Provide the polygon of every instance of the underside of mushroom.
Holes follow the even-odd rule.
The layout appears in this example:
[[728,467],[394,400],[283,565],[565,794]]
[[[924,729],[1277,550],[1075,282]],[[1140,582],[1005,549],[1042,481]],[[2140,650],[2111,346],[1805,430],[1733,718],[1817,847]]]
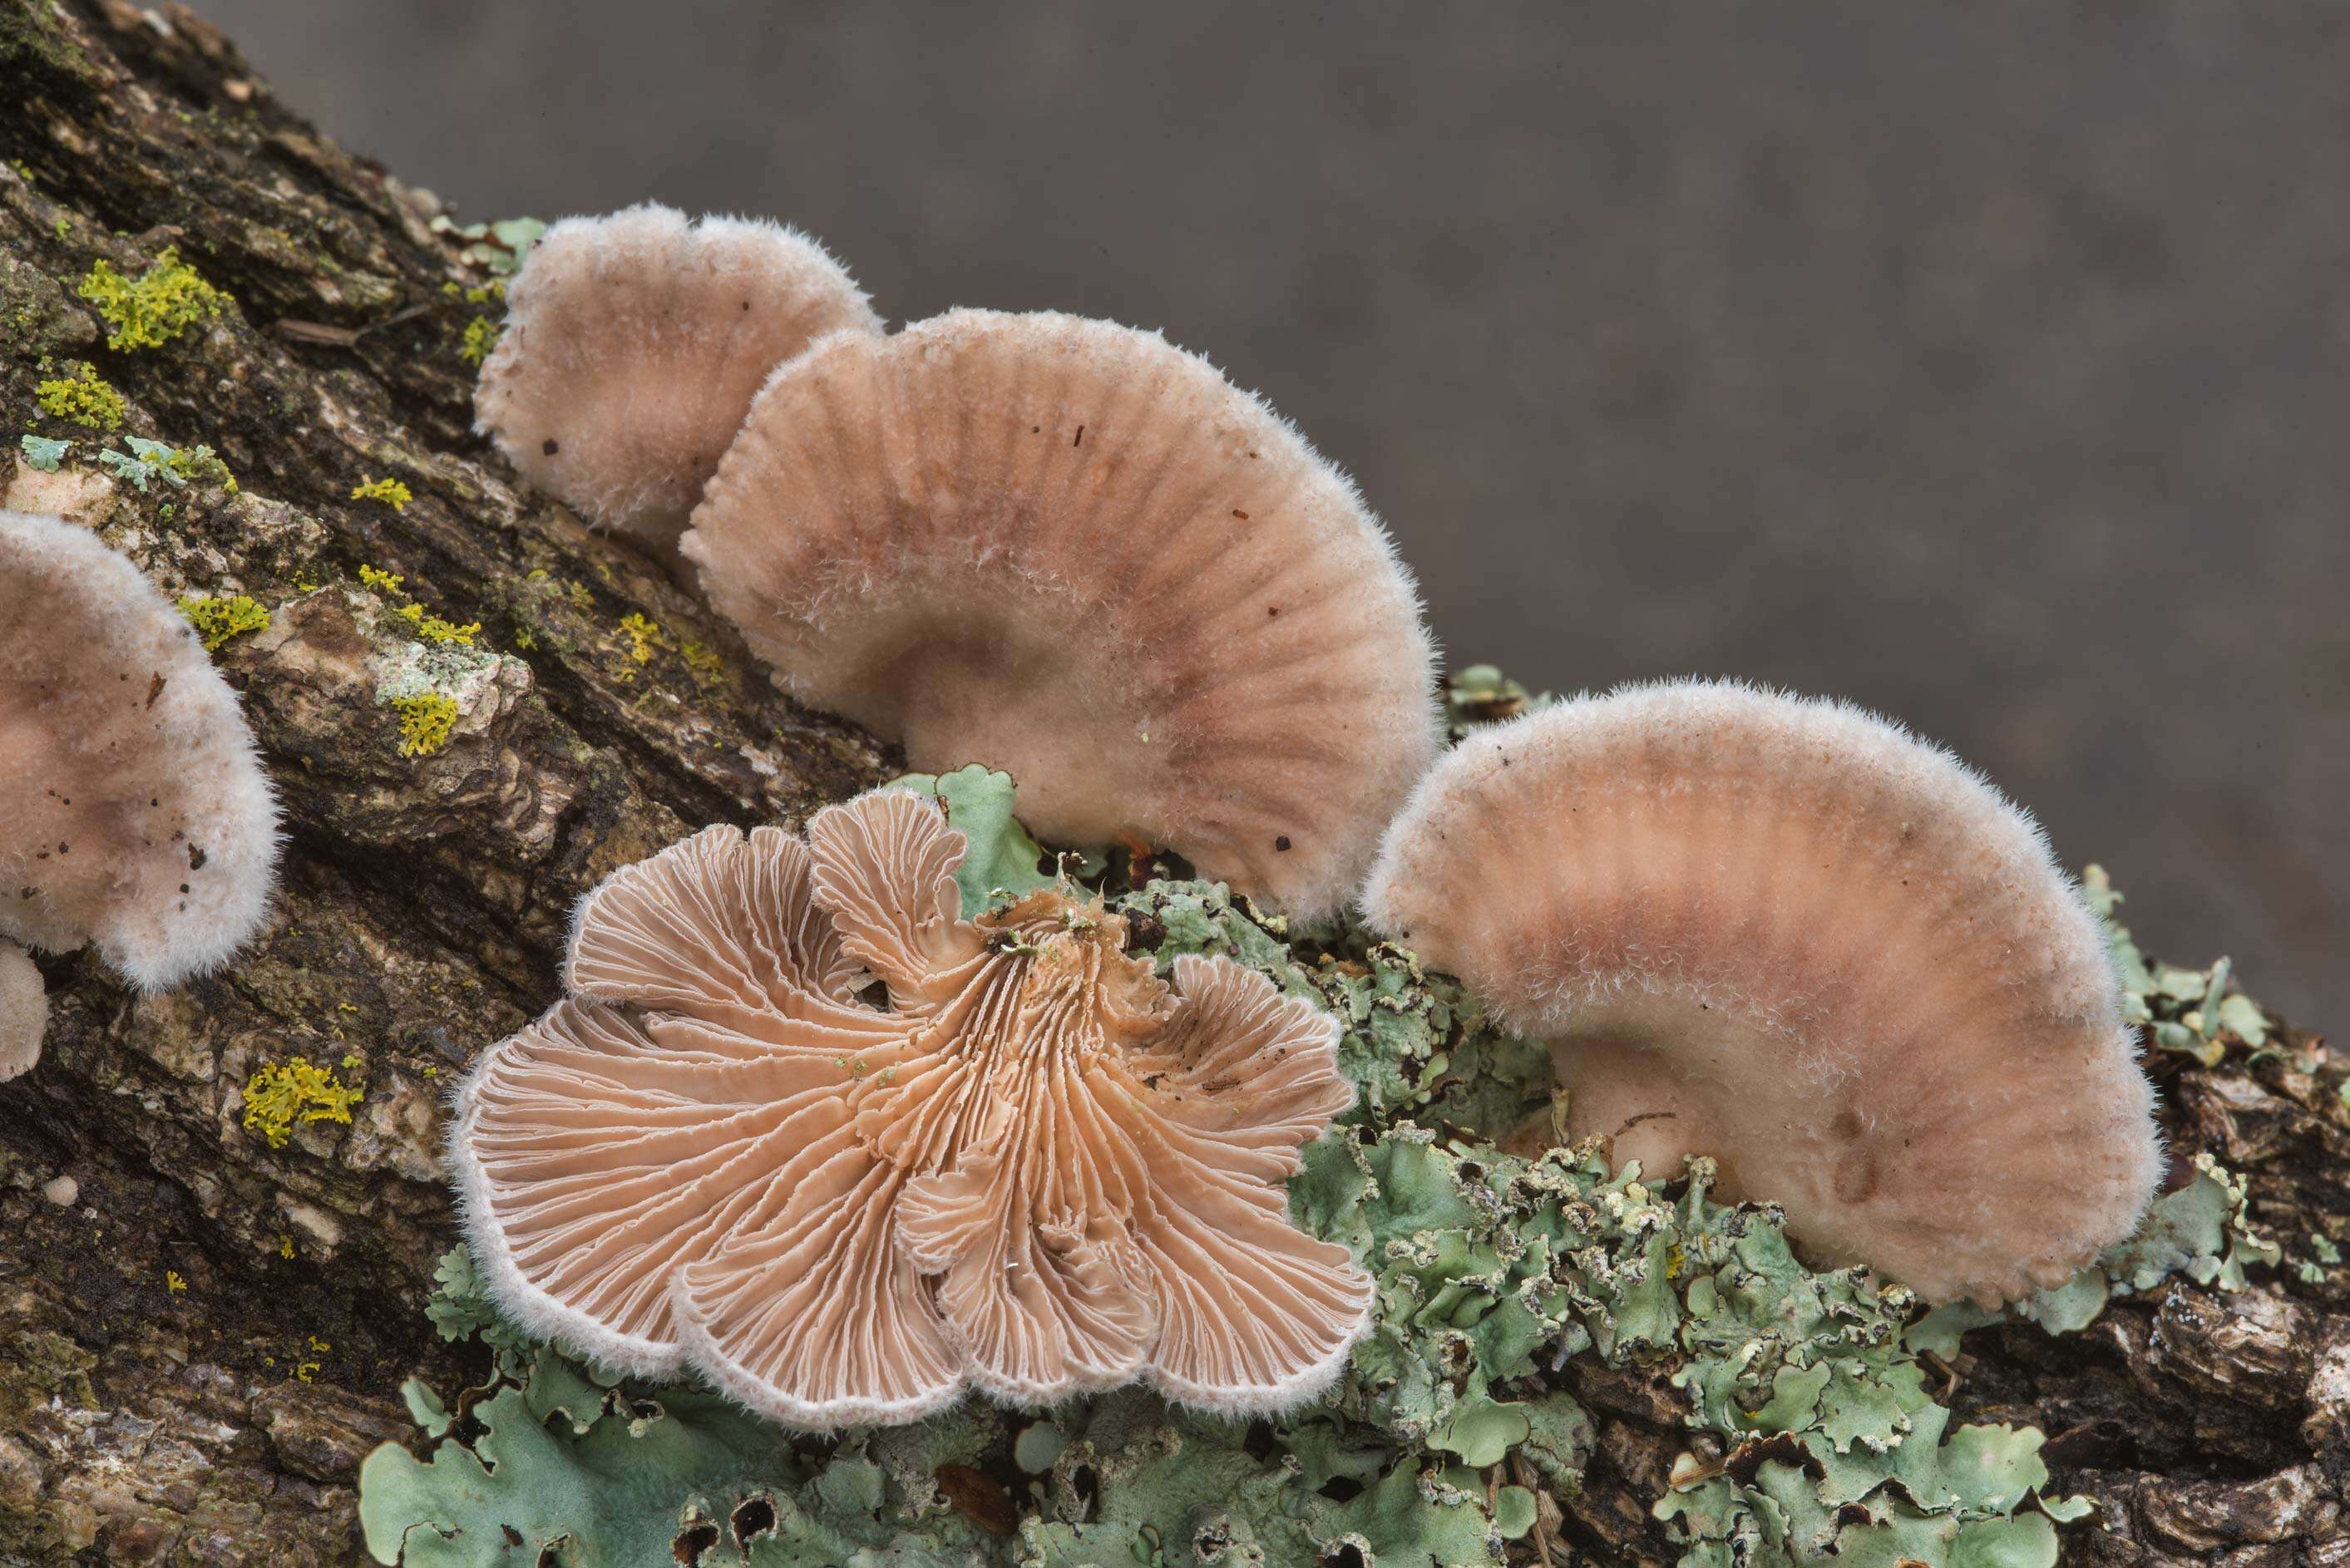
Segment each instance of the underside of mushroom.
[[968,920],[953,875],[966,846],[928,796],[884,791],[817,814],[805,841],[775,829],[710,828],[614,877],[582,903],[567,973],[571,998],[484,1056],[462,1093],[452,1147],[475,1256],[515,1320],[622,1369],[661,1374],[690,1364],[748,1407],[801,1428],[909,1419],[943,1407],[969,1383],[1011,1403],[1038,1405],[1141,1377],[1175,1398],[1214,1409],[1275,1409],[1326,1386],[1367,1321],[1371,1285],[1344,1249],[1306,1236],[1289,1219],[1285,1185],[1307,1143],[1354,1097],[1335,1064],[1336,1021],[1229,961],[1182,957],[1169,985],[1125,950],[1126,921],[1075,890],[1045,888]]
[[2058,1282],[2137,1226],[2161,1170],[2151,1086],[2138,1065],[2103,931],[2029,817],[1950,754],[1856,708],[1720,683],[1681,681],[1576,700],[1471,737],[1430,775],[1390,831],[1365,900],[1375,926],[1464,980],[1507,1024],[1551,1043],[1574,1136],[1611,1138],[1616,1157],[1669,1175],[1689,1153],[1715,1156],[1730,1190],[1783,1204],[1793,1231],[1834,1262],[1866,1262],[1933,1299],[2011,1299]]
[[484,366],[476,398],[477,424],[527,479],[608,528],[660,549],[671,546],[763,382],[776,367],[829,332],[877,333],[880,327],[861,290],[815,240],[772,222],[711,216],[693,223],[677,211],[648,202],[605,217],[567,219],[551,227],[532,248],[510,289],[505,332]]
[[265,915],[277,852],[276,807],[238,701],[184,620],[134,566],[83,529],[54,519],[0,513],[0,936],[32,948],[65,952],[92,942],[108,963],[142,987],[161,988],[216,965],[249,936]]
[[838,337],[794,361],[768,384],[711,484],[682,545],[710,596],[790,692],[903,742],[914,767],[941,772],[975,761],[1014,774],[1032,827],[1060,843],[1101,845],[1122,834],[1183,853],[1200,870],[1301,914],[1328,913],[1347,904],[1367,866],[1376,834],[1435,754],[1432,657],[1411,581],[1352,484],[1262,402],[1154,334],[1073,317],[956,311],[884,337]]

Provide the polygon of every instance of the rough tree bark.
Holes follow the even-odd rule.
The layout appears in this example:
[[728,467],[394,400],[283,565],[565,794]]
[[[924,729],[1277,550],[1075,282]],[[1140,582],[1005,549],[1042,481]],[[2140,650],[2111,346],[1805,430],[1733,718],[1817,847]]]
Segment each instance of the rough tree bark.
[[[274,609],[270,626],[222,645],[279,784],[289,837],[276,918],[231,970],[164,997],[137,997],[86,955],[43,961],[55,1009],[46,1062],[0,1092],[0,1563],[350,1563],[357,1461],[376,1442],[409,1432],[397,1385],[417,1369],[461,1384],[419,1309],[434,1261],[454,1234],[436,1161],[440,1096],[474,1052],[546,1004],[570,905],[599,876],[706,822],[788,820],[888,775],[891,758],[868,736],[775,696],[735,643],[663,570],[528,492],[469,433],[472,369],[459,352],[484,275],[430,225],[432,203],[286,112],[216,31],[177,5],[0,0],[0,385],[8,505],[74,508],[178,592],[250,595]],[[2104,1501],[2101,1522],[2067,1532],[2067,1557],[2089,1563],[2350,1564],[2350,1270],[2307,1279],[2289,1265],[2232,1296],[2181,1282],[2062,1342],[2025,1327],[1977,1334],[1954,1373],[1961,1417],[2034,1423],[2050,1433],[2059,1483]],[[2249,1173],[2258,1220],[2305,1260],[2310,1234],[2350,1241],[2350,1132],[2335,1069],[2307,1077],[2275,1061],[2212,1073],[2167,1059],[2175,1142]],[[1601,1459],[1561,1531],[1576,1560],[1648,1564],[1678,1555],[1647,1514],[1683,1440],[1669,1385],[1575,1366],[1568,1376],[1602,1423]],[[128,397],[127,433],[221,452],[242,491],[137,489],[15,462],[17,432],[97,437],[37,419],[36,386],[86,359]],[[380,701],[390,633],[360,566],[402,576],[397,599],[482,628],[495,651],[443,749],[403,756],[398,717]],[[117,352],[76,285],[100,258],[135,276],[172,245],[235,304],[162,347]],[[350,1124],[300,1125],[281,1148],[242,1125],[243,1092],[255,1069],[302,1054],[365,1092]],[[414,493],[402,510],[350,493],[389,476]],[[659,627],[642,642],[619,624],[632,614]]]

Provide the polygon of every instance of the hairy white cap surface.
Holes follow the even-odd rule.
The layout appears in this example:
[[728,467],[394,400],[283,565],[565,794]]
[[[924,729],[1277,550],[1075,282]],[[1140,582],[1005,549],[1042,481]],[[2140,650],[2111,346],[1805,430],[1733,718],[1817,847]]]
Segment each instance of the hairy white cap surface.
[[671,546],[763,382],[777,366],[827,332],[881,330],[863,292],[817,242],[794,229],[762,220],[712,216],[692,223],[678,211],[649,202],[602,217],[568,218],[552,226],[531,249],[509,290],[505,332],[483,367],[476,396],[477,424],[528,480],[608,528],[659,548]]
[[1126,920],[1079,893],[1047,888],[967,920],[953,874],[968,846],[928,797],[886,790],[817,813],[804,841],[773,828],[711,827],[610,877],[580,905],[566,976],[572,997],[483,1055],[461,1092],[450,1147],[472,1248],[491,1291],[514,1321],[621,1369],[659,1374],[690,1364],[735,1400],[776,1420],[810,1428],[915,1419],[951,1403],[968,1385],[1025,1406],[1144,1379],[1175,1400],[1222,1412],[1284,1409],[1326,1388],[1369,1324],[1374,1286],[1344,1247],[1309,1236],[1291,1220],[1285,1188],[1311,1142],[1355,1097],[1336,1064],[1337,1021],[1227,959],[1184,955],[1163,983],[1149,960],[1126,954]]
[[64,952],[91,941],[110,965],[143,988],[163,988],[219,963],[254,931],[265,914],[277,853],[276,806],[237,700],[183,618],[133,565],[82,529],[55,519],[0,512],[0,935],[31,947]]
[[682,545],[709,594],[790,693],[903,742],[915,768],[941,772],[975,762],[1013,774],[1029,826],[1059,843],[1104,844],[1121,833],[1181,852],[1204,874],[1309,916],[1345,906],[1368,865],[1375,835],[1436,754],[1433,657],[1410,578],[1354,486],[1263,402],[1156,334],[1076,317],[957,310],[882,338],[836,337],[777,372],[712,481]]
[[1365,898],[1374,926],[1466,981],[1508,1026],[1551,1042],[1575,1136],[1607,1135],[1617,1158],[1669,1176],[1686,1153],[1715,1155],[1731,1190],[1784,1205],[1793,1231],[1837,1263],[1867,1262],[1933,1300],[2011,1298],[2061,1281],[2137,1225],[2162,1169],[2150,1085],[2137,1064],[2104,933],[2030,817],[1951,754],[1859,708],[1720,682],[1648,684],[1574,701],[1471,737],[1430,774],[1388,833]]
[[44,981],[25,950],[12,942],[0,940],[0,1083],[22,1075],[38,1062],[45,1034],[47,1012]]

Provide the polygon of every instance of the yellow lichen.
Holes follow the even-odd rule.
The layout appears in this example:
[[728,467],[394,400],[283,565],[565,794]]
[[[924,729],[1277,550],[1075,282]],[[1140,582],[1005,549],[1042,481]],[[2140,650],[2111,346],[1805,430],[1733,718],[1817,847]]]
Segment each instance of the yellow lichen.
[[503,324],[485,317],[475,317],[470,320],[465,329],[460,351],[461,358],[467,363],[477,367],[483,364],[503,336]]
[[281,1064],[266,1064],[246,1083],[242,1124],[247,1131],[259,1131],[272,1148],[283,1147],[296,1123],[333,1122],[349,1124],[351,1109],[362,1098],[360,1090],[344,1085],[329,1072],[312,1064],[306,1056],[296,1055]]
[[678,644],[680,657],[697,681],[706,685],[723,684],[728,677],[723,660],[716,651],[697,640],[684,639]]
[[290,1234],[281,1233],[278,1238],[277,1251],[281,1258],[289,1261],[296,1257],[296,1250],[294,1241]]
[[401,716],[400,752],[402,756],[425,756],[438,752],[446,744],[460,711],[454,700],[436,692],[394,699],[391,704]]
[[103,259],[97,261],[77,287],[81,296],[93,302],[109,327],[109,348],[119,351],[163,347],[200,320],[216,317],[230,296],[208,284],[180,259],[175,246],[165,249],[155,263],[135,279],[125,278]]
[[177,601],[177,607],[202,636],[206,651],[214,651],[233,637],[266,628],[270,623],[270,611],[246,595],[228,597],[183,597]]
[[[622,618],[618,628],[629,642],[627,656],[633,665],[640,667],[650,663],[657,651],[667,649],[672,645],[659,624],[640,613],[631,613]],[[633,680],[637,670],[630,669],[620,671],[619,678],[623,680]]]
[[363,563],[359,569],[359,576],[363,585],[382,593],[398,593],[405,580],[402,575],[387,572]]
[[411,491],[402,481],[388,477],[381,480],[364,480],[351,491],[349,499],[381,501],[397,512],[401,511],[413,499]]
[[36,400],[44,413],[93,429],[114,430],[120,428],[128,407],[120,392],[99,377],[94,365],[85,360],[71,376],[40,381],[36,385]]
[[411,623],[418,635],[425,640],[438,644],[459,643],[470,647],[473,645],[473,634],[481,631],[481,624],[477,622],[458,626],[441,618],[428,615],[421,605],[411,604],[400,607],[396,613]]
[[165,1282],[168,1293],[182,1293],[187,1288],[187,1282],[178,1272],[167,1270],[165,1273]]

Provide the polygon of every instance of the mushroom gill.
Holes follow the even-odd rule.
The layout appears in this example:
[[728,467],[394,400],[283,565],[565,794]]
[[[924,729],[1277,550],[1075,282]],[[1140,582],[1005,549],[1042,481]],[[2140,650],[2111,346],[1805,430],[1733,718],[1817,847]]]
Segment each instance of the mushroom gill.
[[881,328],[862,291],[817,242],[790,228],[757,220],[710,216],[692,223],[676,210],[647,202],[607,216],[567,219],[548,229],[528,254],[509,291],[506,329],[483,368],[476,396],[477,424],[526,478],[604,526],[660,548],[671,548],[761,385],[775,367],[829,332],[877,333]]
[[1730,1190],[1783,1204],[1794,1232],[1835,1263],[1866,1262],[1934,1300],[2012,1298],[2062,1281],[2138,1223],[2161,1171],[2151,1086],[2138,1066],[2104,933],[2030,818],[1954,756],[1860,709],[1721,683],[1677,681],[1579,699],[1472,736],[1432,772],[1388,833],[1365,900],[1375,927],[1463,978],[1508,1025],[1551,1044],[1574,1137],[1608,1137],[1616,1157],[1669,1174],[1688,1153],[1716,1156]]
[[1062,315],[956,310],[882,338],[844,336],[816,346],[769,381],[709,486],[681,546],[712,599],[791,693],[902,742],[915,768],[941,772],[976,761],[1022,779],[1024,816],[1049,839],[1097,846],[1125,835],[1180,851],[1201,871],[1303,915],[1346,906],[1368,864],[1376,835],[1435,755],[1432,653],[1410,578],[1354,486],[1262,401],[1154,333]]
[[1232,1411],[1284,1407],[1327,1385],[1367,1321],[1372,1287],[1344,1248],[1308,1238],[1288,1218],[1285,1186],[1305,1144],[1353,1099],[1335,1064],[1336,1021],[1228,960],[1179,958],[1170,987],[1126,950],[1125,919],[1071,891],[1048,888],[968,920],[953,875],[966,846],[928,797],[881,791],[816,814],[804,841],[774,828],[712,827],[615,875],[581,903],[567,971],[570,998],[483,1056],[462,1090],[452,1147],[472,1243],[496,1295],[516,1321],[620,1369],[661,1374],[690,1364],[750,1408],[804,1428],[910,1419],[950,1403],[968,1381],[1003,1400],[1035,1405],[1142,1377],[1180,1401]]
[[59,953],[93,942],[108,963],[143,988],[164,988],[218,964],[258,926],[265,911],[278,846],[276,805],[236,696],[212,664],[188,624],[138,569],[84,529],[50,518],[0,512],[0,939]]

